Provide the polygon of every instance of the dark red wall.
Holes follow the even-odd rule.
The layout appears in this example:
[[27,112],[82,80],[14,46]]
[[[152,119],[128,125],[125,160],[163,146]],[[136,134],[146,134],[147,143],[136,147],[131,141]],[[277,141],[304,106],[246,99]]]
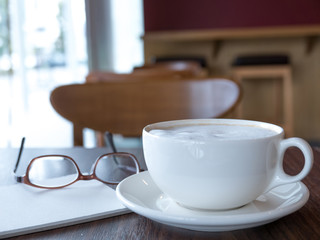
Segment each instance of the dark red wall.
[[320,24],[320,0],[144,0],[145,32],[153,31],[186,30],[203,29],[226,28],[255,27],[264,26]]

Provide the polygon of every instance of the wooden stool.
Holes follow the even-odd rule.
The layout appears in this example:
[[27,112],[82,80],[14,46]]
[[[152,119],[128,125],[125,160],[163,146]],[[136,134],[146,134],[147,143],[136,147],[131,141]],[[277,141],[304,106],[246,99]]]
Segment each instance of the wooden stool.
[[[293,110],[292,81],[291,68],[288,57],[281,55],[275,56],[249,56],[239,57],[234,61],[233,66],[233,72],[232,72],[234,80],[240,83],[245,79],[254,79],[281,78],[282,82],[279,81],[275,87],[277,92],[276,101],[277,102],[283,103],[283,114],[282,112],[283,119],[282,123],[275,122],[284,128],[286,137],[290,137],[293,136]],[[237,114],[239,118],[243,118],[242,104],[240,104],[238,110]],[[276,112],[280,111],[276,109]]]

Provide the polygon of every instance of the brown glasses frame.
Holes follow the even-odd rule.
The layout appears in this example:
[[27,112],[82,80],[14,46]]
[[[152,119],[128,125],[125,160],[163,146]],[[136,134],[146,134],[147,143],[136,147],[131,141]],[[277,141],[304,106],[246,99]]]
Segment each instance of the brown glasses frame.
[[[135,156],[133,154],[124,152],[118,152],[114,153],[110,153],[104,154],[97,158],[93,165],[92,166],[92,173],[88,175],[86,175],[82,174],[78,165],[74,159],[66,155],[55,154],[49,155],[43,155],[33,158],[30,162],[26,170],[26,174],[23,176],[15,176],[17,181],[18,182],[35,187],[45,189],[58,189],[66,187],[71,185],[80,180],[93,180],[93,179],[97,180],[106,184],[116,185],[119,183],[104,181],[97,177],[96,173],[96,169],[97,165],[102,158],[112,156],[124,156],[132,158],[136,165],[137,169],[136,173],[139,173],[141,171],[139,163]],[[78,173],[78,177],[75,180],[68,184],[56,187],[46,187],[34,184],[30,182],[29,176],[29,172],[31,167],[33,163],[34,162],[40,158],[44,158],[42,157],[61,157],[66,158],[72,161],[76,168]]]

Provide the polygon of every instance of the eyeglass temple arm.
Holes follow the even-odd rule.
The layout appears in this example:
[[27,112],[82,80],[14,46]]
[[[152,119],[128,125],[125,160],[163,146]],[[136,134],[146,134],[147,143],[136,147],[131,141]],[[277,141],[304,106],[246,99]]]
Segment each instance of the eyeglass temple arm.
[[106,131],[104,136],[105,140],[105,142],[106,142],[108,146],[109,144],[111,148],[114,153],[117,153],[117,149],[116,148],[113,140],[113,136],[112,133],[111,133],[107,131]]
[[16,171],[19,165],[22,153],[24,148],[25,138],[24,136],[21,141],[21,143],[18,156],[15,167],[13,171],[15,174],[16,172]]
[[[23,150],[24,149],[25,137],[23,137],[21,141],[21,143],[18,156],[14,170],[13,169],[14,174],[15,174],[17,169],[19,165]],[[15,176],[16,181],[20,183],[23,182],[23,176],[19,176],[15,175]]]

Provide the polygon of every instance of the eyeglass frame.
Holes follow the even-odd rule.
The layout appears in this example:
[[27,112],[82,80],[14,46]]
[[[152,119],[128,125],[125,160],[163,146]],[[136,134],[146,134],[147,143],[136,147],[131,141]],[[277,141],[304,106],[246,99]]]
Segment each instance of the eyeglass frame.
[[[82,174],[78,165],[75,160],[71,157],[66,155],[56,154],[41,155],[36,157],[31,160],[27,167],[25,175],[21,176],[17,176],[16,173],[20,160],[24,146],[25,138],[23,138],[21,144],[17,161],[13,172],[14,174],[15,180],[20,183],[23,183],[30,186],[45,189],[60,189],[71,185],[80,180],[93,180],[93,179],[97,180],[106,184],[115,185],[119,183],[103,181],[102,179],[98,178],[95,172],[97,165],[102,158],[112,156],[128,156],[132,158],[136,166],[137,170],[136,169],[136,174],[142,171],[140,167],[139,161],[137,159],[133,154],[125,152],[118,152],[103,154],[97,158],[91,168],[91,174],[85,175],[87,174]],[[34,184],[30,181],[29,176],[30,169],[33,163],[34,162],[40,158],[44,158],[45,157],[61,157],[66,158],[72,162],[76,168],[78,174],[77,178],[70,183],[61,186],[55,187],[46,187]]]

